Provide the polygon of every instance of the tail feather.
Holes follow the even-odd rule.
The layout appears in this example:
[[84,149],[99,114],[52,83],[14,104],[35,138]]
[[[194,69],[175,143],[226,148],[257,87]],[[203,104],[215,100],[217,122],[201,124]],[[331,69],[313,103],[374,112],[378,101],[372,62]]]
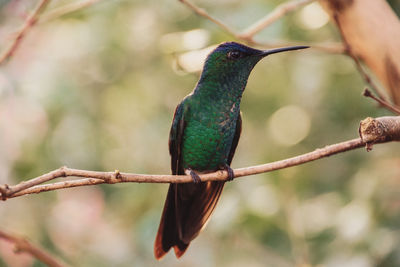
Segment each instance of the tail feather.
[[[171,184],[169,188],[162,215],[154,246],[154,254],[156,259],[159,260],[170,250],[170,248],[175,246],[178,240],[176,238],[178,234],[176,228],[175,201],[175,193],[174,186]],[[183,244],[179,244],[182,249],[186,245],[182,243]],[[186,251],[187,244],[185,249]]]
[[160,259],[173,247],[177,258],[179,258],[184,254],[190,243],[199,233],[206,223],[215,207],[224,186],[224,182],[205,182],[198,184],[171,184],[169,188],[154,247],[154,252],[156,259]]

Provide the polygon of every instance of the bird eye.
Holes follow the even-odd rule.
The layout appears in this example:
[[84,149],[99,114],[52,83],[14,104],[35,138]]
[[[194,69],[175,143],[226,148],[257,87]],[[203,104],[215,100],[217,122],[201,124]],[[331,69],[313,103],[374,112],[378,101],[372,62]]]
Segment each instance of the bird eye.
[[230,59],[237,59],[241,57],[242,55],[243,54],[239,51],[229,51],[227,54],[227,58]]

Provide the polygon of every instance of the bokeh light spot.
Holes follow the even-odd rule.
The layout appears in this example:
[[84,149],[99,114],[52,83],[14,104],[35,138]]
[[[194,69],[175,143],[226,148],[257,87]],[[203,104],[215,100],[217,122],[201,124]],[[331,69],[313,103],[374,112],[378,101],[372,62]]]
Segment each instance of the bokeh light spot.
[[269,185],[260,185],[254,189],[247,200],[247,204],[252,211],[258,215],[263,216],[270,216],[278,212],[280,206],[279,203],[278,196],[276,190],[273,186]]
[[269,121],[268,128],[273,139],[278,143],[285,146],[291,146],[296,144],[303,140],[308,134],[310,129],[310,123],[311,125],[310,117],[307,112],[303,109],[297,106],[285,106],[280,109],[274,113],[271,117]]
[[300,21],[302,26],[307,29],[317,29],[322,27],[326,24],[327,24],[329,20],[329,16],[317,2],[315,2],[308,5],[301,10],[299,18]]
[[196,29],[184,33],[183,36],[183,45],[185,49],[191,50],[196,49],[200,49],[206,46],[209,40],[209,32],[203,29]]
[[211,46],[204,49],[191,51],[186,53],[184,53],[178,57],[178,64],[184,71],[192,73],[193,72],[198,72],[202,70],[204,62],[207,56],[215,47],[216,46]]

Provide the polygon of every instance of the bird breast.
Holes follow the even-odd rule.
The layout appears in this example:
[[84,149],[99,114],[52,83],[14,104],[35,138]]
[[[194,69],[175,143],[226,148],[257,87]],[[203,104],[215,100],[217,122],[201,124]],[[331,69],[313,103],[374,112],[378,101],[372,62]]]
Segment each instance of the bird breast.
[[199,171],[208,171],[215,170],[226,163],[230,150],[235,132],[237,118],[238,114],[232,113],[230,108],[227,112],[220,112],[208,113],[208,115],[200,114],[191,120],[189,120],[184,131],[182,155],[183,165],[184,168],[190,168]]

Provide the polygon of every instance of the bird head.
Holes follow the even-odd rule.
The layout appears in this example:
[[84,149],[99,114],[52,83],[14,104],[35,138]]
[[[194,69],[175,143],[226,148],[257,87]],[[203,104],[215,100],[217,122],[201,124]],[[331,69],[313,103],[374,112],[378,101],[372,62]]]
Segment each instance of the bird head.
[[219,80],[224,84],[238,83],[243,85],[243,89],[251,72],[254,67],[262,58],[275,53],[308,48],[308,46],[296,46],[286,47],[268,50],[259,50],[234,42],[226,42],[221,44],[209,54],[204,65],[201,80],[207,79],[215,81]]

